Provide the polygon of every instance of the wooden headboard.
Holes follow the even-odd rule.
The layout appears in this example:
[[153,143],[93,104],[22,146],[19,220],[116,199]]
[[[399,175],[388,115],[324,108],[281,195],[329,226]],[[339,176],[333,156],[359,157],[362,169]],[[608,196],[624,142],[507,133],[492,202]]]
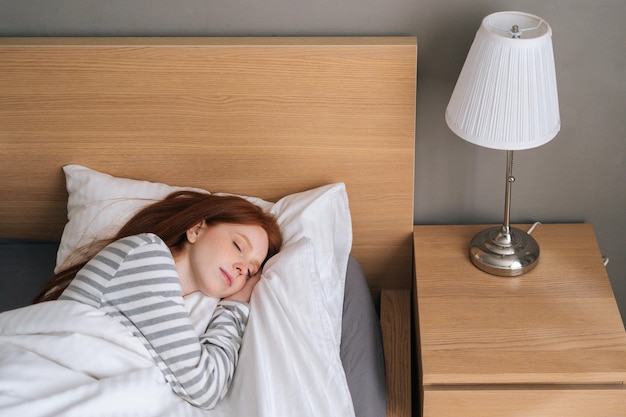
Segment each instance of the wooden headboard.
[[396,393],[388,415],[405,415],[407,401],[410,408],[409,335],[409,300],[412,272],[412,247],[417,39],[410,37],[297,38],[0,38],[0,237],[59,239],[66,221],[66,193],[62,165],[76,163],[117,176],[261,197],[273,201],[287,194],[334,182],[346,182],[353,222],[353,255],[360,261],[374,295],[388,289],[400,290],[398,303],[393,292],[382,292],[381,301],[397,312],[397,316],[381,316],[388,371],[388,389]]
[[361,262],[372,288],[410,288],[413,203],[414,129],[416,82],[416,40],[410,37],[357,38],[0,38],[0,237],[59,239],[66,220],[66,194],[61,166],[72,162],[119,176],[263,197],[273,201],[287,194],[334,182],[346,182],[353,219],[354,237],[353,255]]

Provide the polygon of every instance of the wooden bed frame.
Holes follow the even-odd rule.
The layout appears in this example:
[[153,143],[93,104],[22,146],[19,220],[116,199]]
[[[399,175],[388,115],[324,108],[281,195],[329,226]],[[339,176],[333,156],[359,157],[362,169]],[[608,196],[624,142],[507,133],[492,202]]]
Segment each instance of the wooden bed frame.
[[0,237],[59,239],[66,221],[66,192],[61,167],[72,162],[118,176],[255,196],[274,201],[287,194],[334,182],[346,182],[353,221],[353,254],[362,265],[375,300],[379,303],[387,369],[388,416],[411,416],[411,309],[414,148],[417,44],[414,37],[264,38],[0,38]]

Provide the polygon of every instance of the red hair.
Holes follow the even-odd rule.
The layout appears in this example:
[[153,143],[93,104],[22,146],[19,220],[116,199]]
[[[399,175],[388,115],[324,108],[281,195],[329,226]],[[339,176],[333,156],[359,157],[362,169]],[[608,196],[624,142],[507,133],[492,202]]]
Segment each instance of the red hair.
[[256,205],[240,197],[234,196],[220,196],[190,191],[179,191],[171,194],[164,199],[145,207],[131,218],[112,238],[95,242],[90,245],[86,258],[54,274],[42,292],[34,299],[34,303],[57,299],[74,278],[76,274],[89,260],[93,256],[106,245],[121,238],[143,233],[153,233],[160,237],[171,250],[181,249],[186,243],[186,231],[203,220],[209,225],[223,223],[254,225],[260,226],[267,232],[269,244],[268,253],[263,263],[279,251],[282,244],[282,233],[276,219]]

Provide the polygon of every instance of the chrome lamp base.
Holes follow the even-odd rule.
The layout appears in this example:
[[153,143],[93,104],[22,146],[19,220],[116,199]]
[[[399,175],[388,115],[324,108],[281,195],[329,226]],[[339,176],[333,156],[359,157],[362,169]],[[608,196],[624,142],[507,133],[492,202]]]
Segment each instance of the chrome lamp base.
[[503,225],[486,229],[478,233],[470,243],[470,259],[475,266],[485,272],[495,275],[509,277],[518,276],[529,272],[537,265],[539,257],[539,246],[534,238],[522,230]]

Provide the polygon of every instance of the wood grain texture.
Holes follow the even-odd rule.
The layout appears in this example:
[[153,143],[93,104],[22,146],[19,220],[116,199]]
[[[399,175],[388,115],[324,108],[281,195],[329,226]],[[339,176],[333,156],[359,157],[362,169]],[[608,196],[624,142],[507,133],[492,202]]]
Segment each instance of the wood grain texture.
[[0,44],[0,237],[59,239],[66,220],[66,194],[61,166],[75,162],[113,175],[261,197],[274,202],[282,196],[333,182],[346,182],[353,220],[354,252],[363,267],[372,288],[411,288],[414,139],[417,41],[410,37],[338,38],[3,38]]
[[381,309],[380,316],[385,354],[385,358],[387,377],[387,417],[411,416],[411,410],[411,292],[407,290],[383,290],[381,294]]
[[0,237],[59,239],[65,224],[67,195],[61,166],[76,163],[116,176],[260,197],[273,202],[285,195],[336,182],[346,183],[353,223],[353,254],[362,266],[373,294],[381,294],[388,376],[389,417],[410,417],[410,307],[405,296],[412,286],[412,251],[416,73],[417,45],[414,37],[359,37],[269,38],[0,38]]
[[[596,415],[626,415],[626,335],[591,224],[540,224],[533,233],[541,249],[539,264],[533,271],[516,278],[496,277],[480,271],[471,264],[468,252],[469,241],[486,226],[416,226],[414,232],[417,310],[420,345],[419,350],[424,416],[453,416],[461,403],[465,404],[470,416],[547,415],[587,416]],[[601,399],[611,399],[609,405],[600,406]],[[549,413],[547,404],[553,404],[555,412]],[[538,410],[534,414],[524,410]]]
[[438,391],[430,390],[426,391],[423,416],[450,417],[568,417],[621,417],[626,415],[625,403],[626,391],[624,385],[603,387],[584,386],[562,387],[545,386],[534,390],[527,387],[486,387],[479,389],[465,389],[461,387]]

